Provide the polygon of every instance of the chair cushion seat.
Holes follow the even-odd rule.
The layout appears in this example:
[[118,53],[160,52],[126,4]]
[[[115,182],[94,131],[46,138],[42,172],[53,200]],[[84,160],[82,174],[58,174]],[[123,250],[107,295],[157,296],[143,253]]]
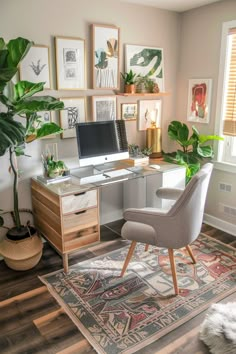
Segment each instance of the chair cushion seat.
[[131,221],[127,221],[122,228],[121,233],[122,237],[126,239],[138,242],[145,243],[152,245],[156,245],[156,235],[155,230],[151,226],[136,222]]

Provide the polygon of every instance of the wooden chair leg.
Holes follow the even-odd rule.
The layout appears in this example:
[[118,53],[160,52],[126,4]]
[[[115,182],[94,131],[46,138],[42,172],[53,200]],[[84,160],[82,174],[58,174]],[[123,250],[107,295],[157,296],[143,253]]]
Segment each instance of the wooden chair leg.
[[131,245],[128,252],[127,256],[124,263],[123,268],[120,275],[122,278],[127,268],[132,256],[137,243],[136,241],[132,241]]
[[173,249],[168,249],[169,256],[171,268],[173,281],[175,292],[176,295],[180,294],[179,293],[178,285],[177,280],[176,268],[175,263]]
[[194,256],[191,248],[190,245],[187,245],[186,248],[194,264],[196,264],[196,260]]
[[149,247],[149,245],[147,243],[145,246],[145,252],[147,252]]

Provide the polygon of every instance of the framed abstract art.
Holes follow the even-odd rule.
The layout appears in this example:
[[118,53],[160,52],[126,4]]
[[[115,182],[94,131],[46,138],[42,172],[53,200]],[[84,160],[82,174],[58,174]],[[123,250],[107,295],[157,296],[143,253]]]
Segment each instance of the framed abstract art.
[[62,134],[62,138],[71,138],[76,137],[75,124],[78,123],[85,122],[86,120],[86,112],[85,97],[80,97],[76,98],[76,97],[71,98],[65,97],[67,98],[60,98],[60,101],[63,101],[64,105],[64,109],[60,111],[60,125],[62,129],[64,129],[63,133]]
[[93,120],[95,121],[114,120],[116,119],[117,111],[116,98],[115,94],[110,96],[92,96],[92,104]]
[[187,120],[191,122],[204,123],[209,123],[210,115],[211,92],[212,86],[212,79],[189,79],[188,96],[188,101]]
[[142,131],[152,127],[154,124],[157,128],[161,127],[161,113],[162,101],[160,100],[140,100],[139,103],[139,109],[138,130]]

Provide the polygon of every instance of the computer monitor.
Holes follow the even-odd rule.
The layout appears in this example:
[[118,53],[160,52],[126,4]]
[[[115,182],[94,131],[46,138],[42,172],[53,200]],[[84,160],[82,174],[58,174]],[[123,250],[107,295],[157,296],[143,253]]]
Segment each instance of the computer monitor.
[[109,162],[111,162],[129,158],[128,144],[127,139],[125,126],[125,122],[122,120],[117,120],[113,121],[100,121],[94,122],[76,123],[76,132],[80,166],[99,165]]

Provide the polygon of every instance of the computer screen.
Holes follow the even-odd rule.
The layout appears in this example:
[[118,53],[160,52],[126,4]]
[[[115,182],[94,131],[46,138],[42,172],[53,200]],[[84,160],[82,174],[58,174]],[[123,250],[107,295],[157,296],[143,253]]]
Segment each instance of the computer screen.
[[76,132],[78,148],[80,166],[97,165],[109,162],[125,159],[129,157],[127,137],[126,135],[125,122],[122,120],[117,120],[113,121],[102,121],[94,122],[76,123]]

